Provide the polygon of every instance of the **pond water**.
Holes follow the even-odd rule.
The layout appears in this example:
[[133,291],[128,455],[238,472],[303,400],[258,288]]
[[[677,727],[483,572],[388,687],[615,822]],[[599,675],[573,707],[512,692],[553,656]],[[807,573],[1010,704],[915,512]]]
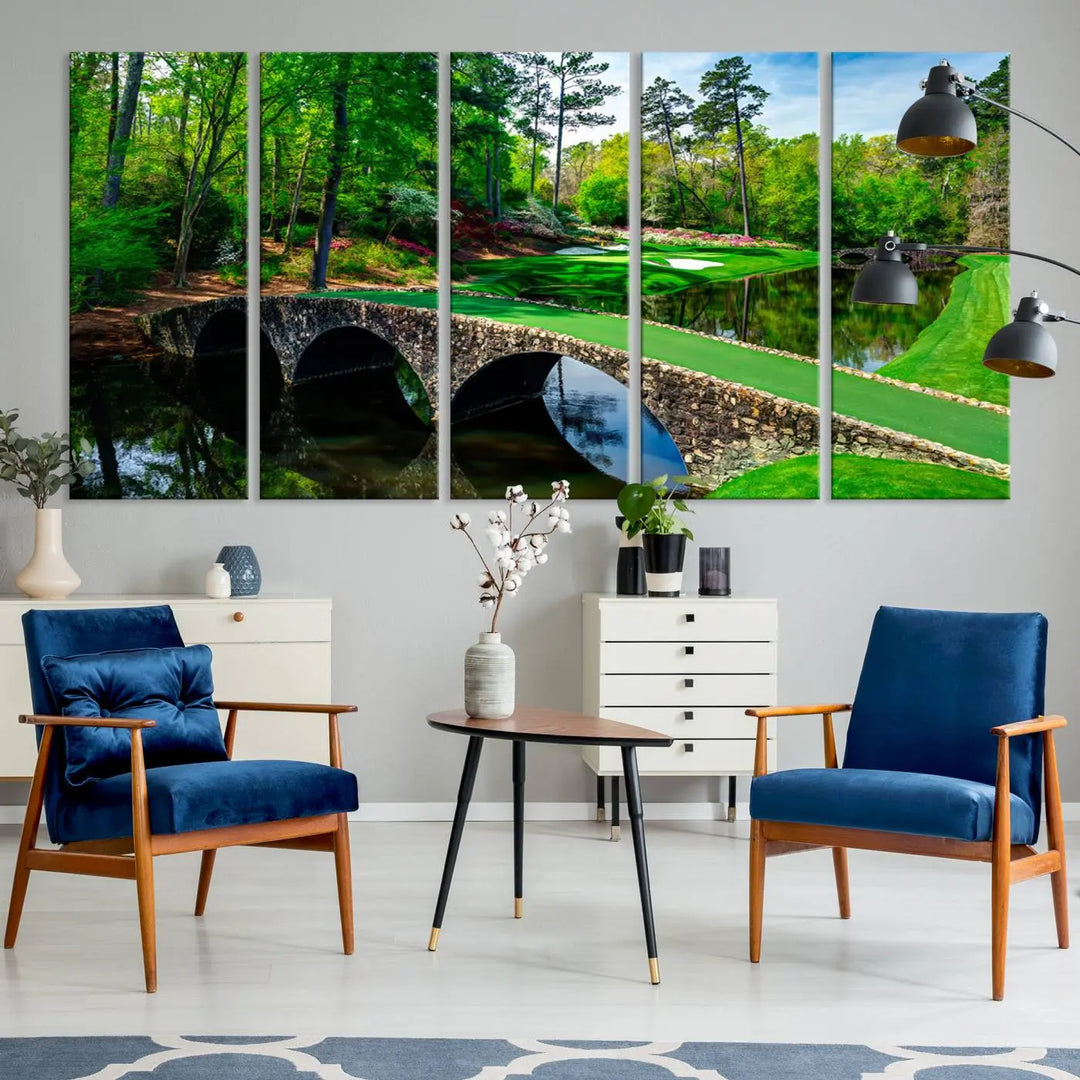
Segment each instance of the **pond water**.
[[[451,443],[454,462],[481,498],[502,496],[510,474],[528,490],[547,491],[551,479],[569,479],[573,497],[613,498],[627,480],[629,465],[629,389],[616,379],[572,357],[562,357],[550,370],[540,392],[452,426]],[[643,467],[648,476],[686,471],[672,438],[651,413],[642,408]]]
[[953,279],[958,271],[955,267],[936,268],[918,273],[919,299],[915,306],[855,304],[851,300],[851,292],[858,270],[834,267],[832,283],[832,351],[834,363],[869,372],[875,371],[910,348],[921,331],[938,317],[948,300]]
[[676,292],[642,297],[642,315],[646,320],[694,330],[714,336],[793,352],[810,357],[818,356],[818,301],[819,275],[817,269],[809,268],[715,283],[694,285]]
[[246,351],[227,349],[196,361],[180,360],[152,350],[142,351],[140,360],[122,357],[72,361],[70,381],[71,430],[74,442],[86,437],[92,445],[96,472],[72,486],[72,498],[226,499],[245,497],[247,484],[246,419]]
[[302,382],[290,388],[264,380],[272,388],[263,401],[261,492],[263,498],[437,498],[437,444],[430,423],[427,396],[405,361],[399,357],[397,364],[341,373]]

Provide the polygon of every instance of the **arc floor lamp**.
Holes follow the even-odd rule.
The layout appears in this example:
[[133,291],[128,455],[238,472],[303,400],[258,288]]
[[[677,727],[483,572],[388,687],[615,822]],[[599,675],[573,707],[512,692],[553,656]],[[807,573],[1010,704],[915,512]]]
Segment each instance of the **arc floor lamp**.
[[[966,99],[978,99],[1018,117],[1048,133],[1079,156],[1080,149],[1041,122],[981,93],[974,84],[943,59],[921,84],[925,94],[907,109],[897,130],[897,148],[914,156],[951,157],[966,154],[978,144],[977,122]],[[1080,325],[1080,320],[1068,318],[1065,312],[1053,310],[1033,292],[1021,300],[1010,323],[993,335],[984,351],[983,365],[1014,377],[1043,378],[1055,375],[1057,364],[1057,345],[1043,324],[1054,322],[1068,322]],[[860,271],[851,294],[854,302],[878,304],[915,304],[918,298],[917,280],[903,259],[903,253],[922,251],[948,253],[971,252],[1017,255],[1055,265],[1080,276],[1080,269],[1048,257],[1018,249],[904,242],[891,232],[879,238],[875,255]]]

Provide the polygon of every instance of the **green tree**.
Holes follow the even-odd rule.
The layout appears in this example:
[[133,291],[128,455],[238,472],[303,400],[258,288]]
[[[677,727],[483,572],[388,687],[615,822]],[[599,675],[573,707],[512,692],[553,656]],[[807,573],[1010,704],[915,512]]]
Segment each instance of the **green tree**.
[[720,59],[701,79],[700,90],[703,100],[694,111],[693,120],[695,127],[705,134],[714,138],[728,128],[734,128],[736,154],[740,187],[744,235],[750,235],[750,228],[743,126],[760,114],[769,93],[751,81],[752,69],[740,55]]
[[535,195],[540,151],[552,145],[552,137],[545,129],[545,125],[557,119],[550,78],[552,73],[551,65],[544,53],[535,52],[515,55],[515,60],[520,72],[520,96],[518,100],[519,114],[515,127],[528,139],[531,146],[529,176],[529,196]]
[[641,119],[643,133],[650,138],[664,141],[667,145],[679,204],[680,224],[686,226],[686,209],[684,193],[679,175],[679,164],[675,149],[674,137],[676,132],[690,121],[693,114],[693,99],[682,91],[674,82],[657,76],[642,94]]

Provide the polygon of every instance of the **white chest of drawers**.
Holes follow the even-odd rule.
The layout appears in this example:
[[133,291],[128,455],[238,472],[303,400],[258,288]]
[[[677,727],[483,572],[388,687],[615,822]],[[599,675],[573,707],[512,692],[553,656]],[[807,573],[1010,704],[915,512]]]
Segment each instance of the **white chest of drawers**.
[[[57,609],[170,605],[185,644],[205,643],[212,649],[215,696],[220,699],[322,703],[331,701],[331,599],[284,596],[236,597],[219,601],[190,595],[170,596],[128,595],[71,597],[62,601],[35,601],[25,597],[0,598],[0,780],[24,779],[33,772],[36,749],[33,729],[17,723],[18,714],[32,712],[21,621],[22,614],[29,609]],[[238,759],[283,758],[329,762],[326,723],[314,723],[310,717],[244,712],[239,721],[233,755]]]
[[[776,600],[708,597],[656,598],[583,594],[583,708],[586,713],[627,722],[671,735],[675,741],[671,747],[638,750],[640,775],[703,775],[732,776],[753,773],[756,721],[744,714],[747,707],[774,705],[777,701],[777,655],[778,617]],[[598,776],[619,776],[622,767],[618,747],[587,747],[583,759]],[[770,720],[768,754],[769,770],[775,769],[775,731]]]

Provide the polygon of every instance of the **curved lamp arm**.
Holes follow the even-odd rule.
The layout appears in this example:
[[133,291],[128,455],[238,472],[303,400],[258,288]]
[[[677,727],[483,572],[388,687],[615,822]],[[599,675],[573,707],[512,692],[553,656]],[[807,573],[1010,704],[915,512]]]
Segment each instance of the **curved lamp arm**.
[[1018,117],[1039,128],[1056,139],[1076,154],[1080,155],[1080,149],[1051,128],[1033,117],[979,92],[972,83],[961,76],[957,81],[958,85],[964,90],[966,96],[972,97],[994,106],[1010,114]]
[[978,246],[951,244],[927,244],[919,242],[903,242],[890,233],[879,239],[879,251],[920,252],[924,251],[950,253],[957,252],[986,253],[1015,255],[1051,264],[1080,276],[1080,268],[1040,254],[1019,249],[985,246]]

